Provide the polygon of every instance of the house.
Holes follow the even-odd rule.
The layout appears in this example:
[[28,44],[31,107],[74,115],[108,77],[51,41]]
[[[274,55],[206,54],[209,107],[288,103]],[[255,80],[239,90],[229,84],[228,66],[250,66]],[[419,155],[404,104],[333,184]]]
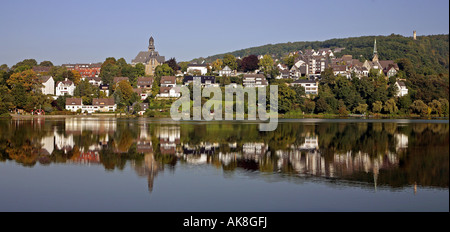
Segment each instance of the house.
[[151,77],[138,77],[137,80],[137,87],[143,89],[150,89],[152,88],[154,79]]
[[41,89],[42,94],[47,95],[54,95],[55,93],[55,83],[53,78],[51,77],[53,76],[43,76],[39,77],[39,79],[40,83],[44,86]]
[[205,64],[188,64],[187,69],[187,73],[191,73],[194,74],[196,72],[200,72],[200,75],[205,75],[208,71],[207,65]]
[[99,87],[103,82],[102,81],[100,77],[83,77],[82,80],[87,80],[91,85]]
[[219,72],[219,76],[231,76],[232,72],[231,68],[228,67],[230,66],[226,66],[221,70]]
[[73,112],[77,112],[79,110],[84,113],[105,112],[111,112],[116,110],[118,106],[114,103],[114,99],[104,98],[94,98],[92,101],[92,105],[84,105],[81,98],[67,98],[66,101],[66,107],[65,109]]
[[138,115],[143,115],[148,108],[149,108],[149,104],[147,103],[134,103],[133,105],[129,107],[129,112],[133,112],[133,111],[137,104],[141,105],[140,106],[140,111],[136,113],[140,114]]
[[119,82],[125,80],[129,82],[129,78],[127,77],[114,77],[113,82],[114,83],[117,85]]
[[83,63],[79,64],[64,64],[61,66],[66,67],[67,70],[74,70],[79,72],[82,78],[89,77],[99,77],[100,72],[102,64],[103,63],[93,63],[85,64],[87,63]]
[[398,65],[391,60],[388,60],[384,61],[380,61],[381,66],[382,64],[383,69],[383,73],[388,77],[395,76],[398,72],[399,68]]
[[275,78],[277,79],[286,79],[290,78],[290,71],[287,69],[283,69],[285,70],[279,70],[280,74],[280,75]]
[[179,87],[161,87],[160,90],[160,94],[157,95],[157,97],[167,97],[176,98],[181,96],[180,89]]
[[404,82],[400,81],[397,81],[395,84],[395,85],[398,89],[397,96],[400,97],[404,96],[408,94],[408,90]]
[[149,94],[146,92],[142,90],[144,89],[140,88],[136,88],[132,90],[134,91],[133,92],[137,93],[140,97],[141,100],[145,100],[148,96]]
[[51,67],[43,66],[34,66],[32,69],[34,72],[40,75],[48,73],[50,71]]
[[307,80],[301,79],[303,80],[297,80],[291,83],[290,85],[293,86],[297,86],[299,85],[305,88],[305,93],[308,94],[318,94],[318,83],[314,80]]
[[176,85],[176,77],[174,76],[162,76],[160,82],[160,87],[175,87]]
[[94,111],[107,112],[112,112],[116,110],[117,108],[117,104],[115,104],[115,102],[113,98],[95,98],[92,100],[92,104]]
[[203,87],[210,86],[216,86],[215,83],[215,77],[213,76],[185,76],[183,80],[183,84],[187,86],[191,83],[195,84],[199,84]]
[[107,98],[109,95],[109,85],[107,84],[102,84],[99,86],[100,92],[106,93],[105,94]]
[[333,73],[335,76],[339,75],[347,77],[349,79],[351,78],[351,74],[349,73],[348,66],[344,65],[334,65],[333,67],[332,65]]
[[73,96],[75,88],[75,87],[74,83],[66,78],[65,81],[60,81],[56,83],[56,96],[61,96],[68,95]]
[[243,86],[246,87],[264,87],[268,85],[268,83],[264,75],[262,74],[245,74],[243,77]]
[[81,109],[81,111],[83,106],[82,101],[82,99],[80,98],[66,98],[65,107],[65,109],[71,111],[75,112]]
[[279,70],[289,70],[287,65],[281,63],[280,62],[277,66]]
[[148,51],[143,51],[139,52],[137,56],[132,60],[131,64],[133,67],[137,64],[140,63],[144,65],[145,67],[145,75],[154,75],[154,72],[157,66],[164,63],[165,62],[165,58],[164,56],[160,56],[158,51],[155,50],[155,46],[153,37],[150,37],[149,42]]

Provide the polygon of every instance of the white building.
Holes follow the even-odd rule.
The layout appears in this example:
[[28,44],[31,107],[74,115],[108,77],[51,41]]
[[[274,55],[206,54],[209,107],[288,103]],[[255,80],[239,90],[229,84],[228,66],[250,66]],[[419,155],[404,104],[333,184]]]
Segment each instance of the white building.
[[57,82],[56,87],[56,96],[61,96],[68,95],[73,96],[75,88],[75,87],[74,83],[66,78],[66,80],[65,81],[61,81]]
[[207,72],[208,71],[207,66],[206,64],[189,64],[187,67],[187,73],[191,73],[200,72],[200,75],[205,75]]
[[268,83],[264,75],[262,74],[245,74],[243,78],[243,86],[246,87],[263,87],[268,85]]
[[397,96],[400,97],[404,96],[408,94],[408,90],[404,82],[400,81],[397,81],[395,84],[395,85],[398,89]]
[[43,87],[41,88],[42,94],[47,95],[54,95],[55,93],[55,83],[53,78],[51,77],[53,76],[41,76],[39,79]]
[[299,85],[305,88],[305,93],[308,94],[318,94],[318,84],[316,81],[312,80],[305,80],[301,79],[303,80],[297,80],[291,83],[290,85],[293,86]]
[[230,69],[229,66],[225,66],[222,70],[219,71],[219,76],[230,76],[232,73],[231,67]]

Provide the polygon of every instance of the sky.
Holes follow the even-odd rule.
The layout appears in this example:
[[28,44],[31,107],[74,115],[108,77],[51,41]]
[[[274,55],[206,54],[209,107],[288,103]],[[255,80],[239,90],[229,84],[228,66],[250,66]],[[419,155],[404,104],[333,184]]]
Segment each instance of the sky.
[[67,63],[89,63],[102,62],[108,57],[125,58],[128,63],[141,51],[147,51],[149,37],[154,36],[156,50],[167,59],[175,57],[177,61],[188,61],[195,58],[230,52],[241,49],[269,44],[302,41],[322,41],[335,38],[398,34],[411,37],[414,29],[419,35],[449,34],[449,0],[311,0],[307,1],[275,0],[230,0],[224,1],[206,0],[173,1],[133,0],[123,1],[111,0],[0,0],[0,64],[11,66],[25,59],[35,59],[39,62],[46,60],[52,61],[56,65]]

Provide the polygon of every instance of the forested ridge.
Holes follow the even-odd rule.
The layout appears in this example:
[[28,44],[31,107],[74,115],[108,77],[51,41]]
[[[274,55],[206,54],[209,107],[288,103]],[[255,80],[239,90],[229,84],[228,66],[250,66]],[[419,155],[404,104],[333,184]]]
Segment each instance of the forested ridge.
[[[336,53],[337,58],[343,55],[350,55],[363,61],[372,59],[374,40],[377,39],[377,49],[380,60],[395,60],[403,58],[409,59],[415,67],[415,73],[429,75],[430,74],[449,73],[449,34],[436,35],[418,36],[416,40],[411,37],[407,37],[393,34],[388,36],[366,36],[337,39],[332,39],[324,41],[294,42],[271,44],[243,49],[231,52],[229,53],[237,57],[244,57],[250,55],[261,55],[270,54],[275,56],[275,58],[280,58],[290,52],[308,49],[333,48],[345,48],[342,52]],[[196,62],[200,62],[204,60],[209,63],[217,59],[221,59],[226,54],[218,54],[204,58],[198,58],[191,61]]]

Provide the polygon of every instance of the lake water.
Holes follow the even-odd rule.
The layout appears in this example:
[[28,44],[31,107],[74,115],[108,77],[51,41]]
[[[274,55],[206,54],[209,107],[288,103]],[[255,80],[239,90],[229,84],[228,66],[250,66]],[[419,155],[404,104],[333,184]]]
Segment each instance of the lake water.
[[169,212],[258,212],[371,211],[449,211],[449,122],[442,120],[363,120],[329,119],[280,120],[277,130],[272,132],[259,132],[257,123],[247,122],[174,122],[169,119],[72,118],[62,119],[37,118],[28,120],[0,120],[0,211],[146,211]]

